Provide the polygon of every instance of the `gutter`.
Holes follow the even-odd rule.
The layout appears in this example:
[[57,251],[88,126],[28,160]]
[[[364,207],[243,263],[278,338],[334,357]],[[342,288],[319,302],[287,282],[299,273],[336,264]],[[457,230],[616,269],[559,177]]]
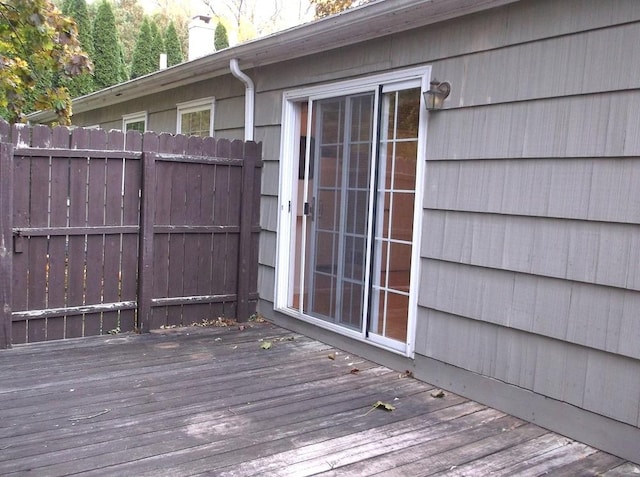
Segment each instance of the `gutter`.
[[232,58],[230,61],[230,69],[233,76],[243,82],[245,86],[245,124],[244,128],[245,132],[245,141],[254,141],[254,128],[255,110],[254,106],[255,102],[255,87],[253,82],[250,77],[240,70],[239,63],[237,58]]

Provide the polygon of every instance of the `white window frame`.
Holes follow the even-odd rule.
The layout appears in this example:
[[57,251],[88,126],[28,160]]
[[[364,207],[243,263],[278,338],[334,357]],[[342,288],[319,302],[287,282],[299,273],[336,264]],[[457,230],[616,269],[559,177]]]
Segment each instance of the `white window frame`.
[[127,132],[126,126],[129,124],[139,122],[144,122],[144,129],[143,133],[147,131],[148,123],[148,114],[145,110],[140,112],[132,113],[123,115],[122,120],[122,132],[125,133]]
[[[347,80],[286,91],[283,94],[278,207],[277,240],[275,266],[274,310],[312,324],[386,350],[412,358],[415,351],[415,343],[418,296],[420,281],[420,252],[426,159],[427,115],[422,93],[428,90],[432,66],[426,65],[371,76],[360,79]],[[342,96],[368,91],[378,91],[387,87],[400,89],[405,86],[421,87],[420,102],[420,115],[418,127],[418,159],[416,169],[415,204],[412,241],[411,282],[407,336],[407,343],[400,347],[391,339],[376,339],[367,336],[366,323],[359,332],[302,313],[288,306],[290,285],[294,264],[295,237],[292,216],[296,214],[297,198],[295,194],[299,157],[299,135],[300,121],[298,110],[299,102]],[[369,224],[372,220],[373,208],[369,207]],[[381,106],[376,98],[376,110]]]
[[214,126],[215,104],[215,97],[208,97],[201,99],[177,104],[176,134],[181,134],[182,126],[182,115],[195,112],[198,112],[209,109],[210,113],[209,136],[214,137]]

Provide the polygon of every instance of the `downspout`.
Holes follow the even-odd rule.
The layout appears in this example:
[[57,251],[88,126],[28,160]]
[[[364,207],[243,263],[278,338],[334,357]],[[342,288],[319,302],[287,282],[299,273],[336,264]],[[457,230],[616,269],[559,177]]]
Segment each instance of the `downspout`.
[[237,58],[230,59],[230,69],[232,74],[238,79],[244,83],[245,87],[245,141],[254,141],[254,114],[255,92],[254,84],[250,77],[240,70]]

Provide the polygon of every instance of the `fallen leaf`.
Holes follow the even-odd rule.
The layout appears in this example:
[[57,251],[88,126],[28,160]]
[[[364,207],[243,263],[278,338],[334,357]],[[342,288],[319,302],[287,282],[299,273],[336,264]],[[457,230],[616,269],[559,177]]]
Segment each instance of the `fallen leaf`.
[[391,404],[380,401],[375,402],[372,407],[364,416],[368,415],[371,412],[375,409],[382,409],[386,411],[390,412],[396,409],[395,406],[391,405]]
[[238,329],[239,331],[243,331],[245,330],[245,326],[244,325],[240,325],[239,327],[238,325]]
[[392,405],[381,401],[377,401],[373,406],[374,408],[378,408],[383,409],[387,411],[391,411],[395,410],[395,407]]
[[361,371],[357,368],[352,368],[350,372],[352,374],[357,374]]
[[270,341],[264,341],[261,345],[261,349],[267,350],[271,348],[272,344]]
[[327,356],[329,358],[327,359],[334,360],[335,360],[335,353],[332,353]]
[[437,390],[439,391],[433,392],[432,391],[431,396],[435,398],[441,398],[445,397],[445,393],[441,390]]

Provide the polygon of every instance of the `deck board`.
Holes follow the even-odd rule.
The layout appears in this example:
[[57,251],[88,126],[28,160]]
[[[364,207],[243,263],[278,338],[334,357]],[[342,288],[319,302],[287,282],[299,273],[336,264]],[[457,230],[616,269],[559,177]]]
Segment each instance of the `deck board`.
[[[634,466],[617,458],[449,392],[440,398],[431,385],[267,323],[219,328],[177,328],[144,335],[129,334],[22,345],[0,352],[0,475],[114,475],[159,476],[218,475],[222,476],[281,475],[363,476],[368,475],[537,475],[548,472],[564,475],[615,475]],[[390,412],[371,407],[378,400],[396,407]],[[268,351],[260,347],[266,340],[272,344]]]

